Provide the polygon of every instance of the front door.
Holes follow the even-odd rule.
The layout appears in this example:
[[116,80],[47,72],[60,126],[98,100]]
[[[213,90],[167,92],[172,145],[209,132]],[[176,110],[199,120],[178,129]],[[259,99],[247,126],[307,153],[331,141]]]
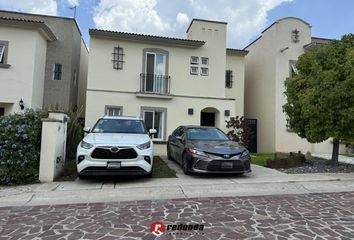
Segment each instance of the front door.
[[203,126],[215,126],[215,113],[209,112],[201,112],[201,116],[200,125]]

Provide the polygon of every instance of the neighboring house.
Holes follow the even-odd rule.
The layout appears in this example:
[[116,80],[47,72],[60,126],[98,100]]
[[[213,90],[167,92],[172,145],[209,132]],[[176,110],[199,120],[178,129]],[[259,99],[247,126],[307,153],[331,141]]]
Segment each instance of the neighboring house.
[[[2,45],[5,50],[8,68],[0,68],[0,113],[8,114],[19,111],[19,102],[21,98],[25,108],[43,108],[57,105],[61,108],[67,110],[84,110],[86,90],[87,68],[88,51],[82,38],[80,30],[75,19],[62,17],[41,15],[6,11],[0,10],[0,16],[1,20],[0,25],[0,51]],[[44,36],[42,28],[51,33],[50,38],[44,42],[34,38],[32,34]],[[29,89],[34,89],[33,98],[22,94],[21,89],[25,92]],[[14,94],[9,90],[12,88],[18,90]],[[34,69],[26,69],[31,67]]]
[[[332,152],[332,144],[329,140],[319,144],[312,144],[301,138],[287,127],[287,122],[285,114],[282,107],[286,102],[284,82],[288,78],[297,73],[296,62],[299,56],[303,54],[306,50],[318,47],[330,43],[331,39],[315,38],[311,36],[311,26],[306,22],[298,18],[288,17],[277,21],[263,31],[261,36],[244,48],[250,53],[246,56],[245,89],[245,117],[257,119],[257,138],[258,152],[287,152],[291,151],[314,152]],[[344,144],[341,148],[343,152]]]
[[187,31],[188,38],[184,39],[91,29],[90,32],[90,51],[88,73],[86,112],[86,126],[92,127],[99,117],[103,115],[116,115],[141,116],[145,121],[147,128],[154,128],[159,132],[153,137],[155,143],[161,143],[156,146],[156,153],[163,153],[165,149],[165,142],[168,136],[177,127],[184,124],[207,125],[216,126],[226,131],[224,121],[235,115],[244,115],[244,57],[248,51],[226,48],[226,23],[197,19],[193,19]]

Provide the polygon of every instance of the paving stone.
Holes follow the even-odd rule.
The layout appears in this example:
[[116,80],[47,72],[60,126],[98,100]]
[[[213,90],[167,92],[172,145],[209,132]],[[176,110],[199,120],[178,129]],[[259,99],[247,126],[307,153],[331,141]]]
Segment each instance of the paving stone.
[[[0,240],[17,239],[117,239],[141,239],[148,240],[157,238],[150,233],[151,224],[156,221],[163,223],[166,228],[163,239],[271,239],[279,240],[292,239],[354,239],[354,191],[344,193],[332,193],[246,197],[227,197],[180,199],[102,203],[98,203],[39,206],[11,207],[0,208]],[[204,231],[197,231],[167,230],[168,224],[188,224],[204,224]]]

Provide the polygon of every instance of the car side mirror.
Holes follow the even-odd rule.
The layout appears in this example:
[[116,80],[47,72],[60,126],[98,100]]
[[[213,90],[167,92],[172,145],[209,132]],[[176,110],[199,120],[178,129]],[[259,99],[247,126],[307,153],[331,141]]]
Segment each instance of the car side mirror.
[[157,133],[157,130],[155,129],[149,129],[149,135],[152,136],[152,135]]
[[86,134],[88,134],[90,131],[91,130],[90,127],[85,127],[84,129],[83,127],[83,132]]

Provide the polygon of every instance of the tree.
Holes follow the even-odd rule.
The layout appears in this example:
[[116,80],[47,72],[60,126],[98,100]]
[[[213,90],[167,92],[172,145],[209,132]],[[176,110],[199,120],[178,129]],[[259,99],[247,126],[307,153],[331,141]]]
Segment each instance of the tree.
[[333,137],[332,165],[338,165],[339,141],[353,141],[354,137],[354,34],[344,35],[340,41],[334,41],[332,44],[305,52],[299,59],[297,63],[298,74],[285,82],[285,94],[287,98],[287,102],[283,107],[284,112],[287,114],[289,127],[302,138],[306,138],[310,143],[318,143]]
[[227,132],[227,134],[231,139],[231,140],[239,143],[248,148],[253,136],[252,134],[253,134],[251,129],[243,117],[235,116],[237,117],[231,117],[229,121],[225,121],[226,123],[226,127],[231,130]]

